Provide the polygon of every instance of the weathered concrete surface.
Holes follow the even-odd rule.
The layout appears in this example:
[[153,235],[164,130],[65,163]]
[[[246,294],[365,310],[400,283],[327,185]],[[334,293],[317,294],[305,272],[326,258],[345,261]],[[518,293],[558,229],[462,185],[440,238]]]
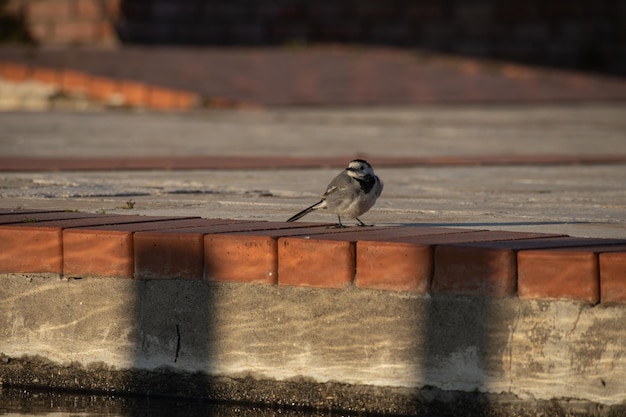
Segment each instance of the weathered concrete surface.
[[248,155],[297,156],[376,155],[422,157],[426,156],[528,154],[583,155],[623,154],[626,150],[624,138],[626,103],[620,102],[597,103],[481,105],[477,104],[442,106],[281,108],[261,111],[205,111],[177,114],[118,112],[0,112],[0,155],[81,157],[92,156]]
[[[0,112],[0,156],[73,157],[195,155],[337,156],[374,158],[381,156],[553,155],[626,155],[626,105],[622,103],[601,103],[597,104],[480,106],[432,106],[397,108],[278,109],[258,112],[201,112],[190,114],[121,113],[117,112],[75,113],[53,112],[46,113]],[[378,224],[422,224],[500,230],[557,233],[591,237],[623,238],[626,234],[626,170],[623,165],[594,165],[586,166],[510,166],[375,168],[385,183],[384,194],[362,221]],[[63,209],[127,214],[125,201],[134,200],[133,214],[176,215],[282,221],[316,201],[338,169],[264,170],[235,170],[0,173],[0,207]],[[336,221],[326,212],[310,214],[309,221]]]
[[[353,289],[337,290],[238,284],[210,284],[200,281],[161,280],[147,281],[95,278],[65,280],[52,276],[3,275],[0,296],[0,381],[9,384],[204,396],[265,403],[295,401],[301,406],[349,409],[350,401],[357,401],[359,410],[401,412],[428,402],[427,392],[482,392],[475,398],[497,404],[499,399],[536,408],[542,400],[571,399],[582,408],[626,404],[626,333],[622,332],[626,316],[626,306],[605,307],[574,303],[457,297],[419,297],[397,292]],[[302,395],[302,389],[324,392],[324,398],[318,394]],[[19,357],[36,358],[20,362]],[[384,398],[395,398],[391,405]]]

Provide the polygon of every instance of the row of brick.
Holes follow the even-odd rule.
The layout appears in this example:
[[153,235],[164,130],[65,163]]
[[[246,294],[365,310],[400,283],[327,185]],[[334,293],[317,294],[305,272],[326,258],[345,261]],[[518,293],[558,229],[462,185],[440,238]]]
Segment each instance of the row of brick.
[[33,81],[53,86],[60,94],[75,95],[86,97],[92,100],[115,106],[146,108],[157,110],[186,110],[200,106],[215,108],[232,108],[241,107],[246,105],[232,100],[216,97],[208,99],[202,98],[198,93],[153,85],[133,80],[119,79],[90,74],[85,72],[69,69],[57,69],[41,67],[33,67],[22,64],[10,62],[0,62],[0,78],[14,82],[22,82]]
[[410,292],[418,294],[443,293],[497,297],[518,296],[525,299],[567,299],[590,303],[626,303],[626,240],[581,238],[550,234],[425,227],[379,227],[333,229],[326,224],[269,222],[183,217],[123,216],[72,212],[0,209],[0,273],[52,273],[72,277],[94,276],[145,279],[194,279],[332,288],[345,288],[352,285],[361,288]]

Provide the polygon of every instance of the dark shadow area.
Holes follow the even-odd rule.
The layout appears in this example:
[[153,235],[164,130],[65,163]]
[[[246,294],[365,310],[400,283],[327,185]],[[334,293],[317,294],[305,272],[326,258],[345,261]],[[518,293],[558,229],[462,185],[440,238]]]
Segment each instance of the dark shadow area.
[[7,6],[10,0],[0,0],[0,43],[12,43],[33,44],[34,42],[29,32],[26,24],[24,15],[20,13],[12,13]]
[[[490,405],[488,396],[481,393],[488,382],[488,375],[477,372],[486,370],[490,351],[489,338],[489,300],[484,297],[450,297],[433,294],[426,302],[423,331],[415,336],[422,350],[423,359],[417,372],[422,373],[426,386],[455,386],[461,380],[476,387],[466,387],[449,390],[448,394],[429,402],[424,413],[420,413],[419,417],[429,417],[433,415],[480,417],[489,415]],[[455,372],[458,379],[446,379],[450,374],[450,365],[456,362]]]
[[1,410],[19,415],[34,415],[52,413],[85,413],[90,416],[103,415],[119,416],[119,415],[188,417],[215,415],[217,410],[221,410],[218,415],[230,416],[225,407],[189,399],[155,398],[143,396],[94,394],[58,391],[12,388],[2,388],[0,394]]
[[122,43],[155,45],[238,46],[282,45],[292,47],[321,44],[344,44],[414,48],[440,53],[505,60],[537,65],[626,75],[626,59],[622,52],[626,44],[626,12],[620,0],[578,0],[566,2],[536,0],[500,2],[496,0],[469,2],[458,0],[432,0],[424,1],[400,0],[392,2],[357,2],[350,0],[319,2],[312,0],[278,0],[273,2],[238,0],[228,2],[204,1],[122,0],[121,13],[116,25]]
[[273,417],[277,415],[292,417],[333,416],[331,412],[319,412],[247,405],[249,404],[228,404],[196,399],[137,395],[113,395],[43,390],[16,388],[0,388],[0,412],[18,416],[24,416],[57,413],[68,413],[68,415],[109,416],[160,417],[205,417],[209,416],[230,417],[238,417],[244,415],[251,415],[255,417]]
[[[138,246],[134,248],[135,266],[139,259],[152,259],[152,267],[162,273],[152,279],[143,279],[135,269],[134,289],[135,293],[133,331],[130,335],[134,357],[133,372],[128,373],[127,391],[142,396],[140,401],[135,401],[125,407],[124,415],[133,417],[155,415],[197,416],[214,414],[216,410],[206,399],[215,398],[209,374],[213,360],[215,307],[211,287],[202,280],[203,265],[190,266],[191,275],[183,279],[171,275],[171,265],[177,259],[188,258],[184,248],[168,248],[165,253],[156,243],[154,247]],[[177,400],[159,400],[160,396],[178,397]]]

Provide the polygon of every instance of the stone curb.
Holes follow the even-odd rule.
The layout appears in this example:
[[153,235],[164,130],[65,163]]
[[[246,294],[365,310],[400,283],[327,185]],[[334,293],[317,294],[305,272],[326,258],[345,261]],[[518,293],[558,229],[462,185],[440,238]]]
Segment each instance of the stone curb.
[[351,286],[381,290],[404,291],[420,295],[439,293],[494,297],[518,297],[522,299],[561,299],[593,304],[626,303],[626,239],[579,238],[563,235],[432,227],[381,227],[336,229],[327,224],[297,222],[293,223],[202,218],[198,217],[167,217],[124,215],[108,215],[74,212],[0,209],[0,273],[50,273],[73,277],[113,277],[144,280],[163,279],[181,279],[347,289]]

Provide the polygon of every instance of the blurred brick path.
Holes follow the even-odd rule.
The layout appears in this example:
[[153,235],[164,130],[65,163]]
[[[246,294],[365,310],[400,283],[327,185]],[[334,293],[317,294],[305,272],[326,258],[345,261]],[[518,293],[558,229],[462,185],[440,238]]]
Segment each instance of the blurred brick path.
[[[51,77],[69,71],[85,73],[98,78],[94,82],[101,90],[108,80],[127,86],[135,83],[197,94],[195,102],[208,106],[232,105],[275,106],[306,105],[401,105],[425,103],[472,103],[593,101],[626,100],[626,79],[468,58],[423,53],[416,50],[385,48],[367,48],[339,46],[296,48],[209,48],[205,49],[128,47],[117,49],[50,49],[30,50],[5,46],[0,49],[0,65],[17,64],[34,71],[53,70]],[[107,86],[113,92],[116,86]]]

